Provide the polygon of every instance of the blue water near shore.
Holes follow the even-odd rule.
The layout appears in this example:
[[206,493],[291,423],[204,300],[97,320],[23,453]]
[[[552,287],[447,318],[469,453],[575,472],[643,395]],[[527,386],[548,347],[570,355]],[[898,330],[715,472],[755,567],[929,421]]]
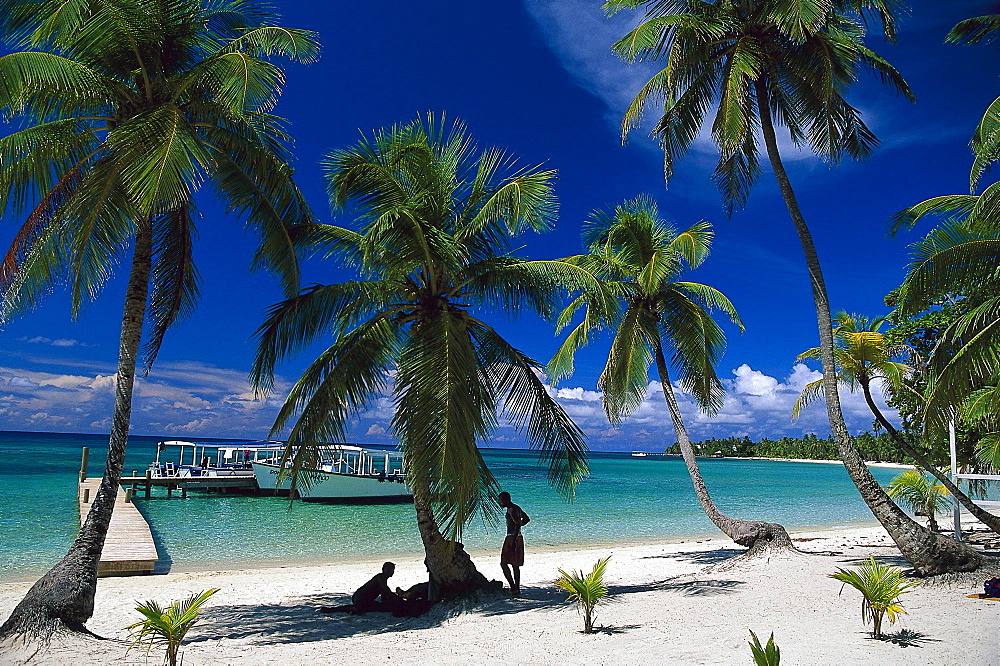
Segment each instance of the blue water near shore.
[[[366,557],[377,558],[416,554],[421,551],[412,505],[349,506],[294,502],[282,498],[194,493],[169,497],[158,487],[150,499],[137,498],[136,504],[150,523],[161,559],[159,569],[186,570],[298,564]],[[533,518],[525,533],[531,549],[576,545],[630,543],[699,536],[722,536],[701,512],[681,458],[659,456],[632,458],[629,453],[593,453],[590,459],[591,475],[579,485],[574,502],[567,502],[549,486],[531,451],[485,449],[484,456],[499,482]],[[101,475],[108,437],[95,435],[0,432],[0,580],[28,580],[45,571],[65,553],[78,528],[75,481],[83,445],[91,448],[88,475]],[[780,522],[790,529],[872,523],[872,517],[841,465],[709,458],[700,461],[702,472],[718,506],[732,516]],[[155,456],[155,442],[169,437],[130,437],[125,472],[142,471]],[[502,535],[477,520],[467,528],[463,539],[469,552],[495,548]],[[884,486],[900,470],[872,468],[875,478]]]

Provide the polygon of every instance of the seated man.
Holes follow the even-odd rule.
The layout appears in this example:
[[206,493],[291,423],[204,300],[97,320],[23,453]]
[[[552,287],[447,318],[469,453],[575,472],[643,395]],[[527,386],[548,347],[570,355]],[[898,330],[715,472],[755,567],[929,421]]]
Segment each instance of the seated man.
[[378,612],[393,612],[401,605],[402,599],[389,588],[387,581],[394,574],[395,566],[393,562],[385,562],[382,568],[382,572],[374,576],[352,595],[353,613]]

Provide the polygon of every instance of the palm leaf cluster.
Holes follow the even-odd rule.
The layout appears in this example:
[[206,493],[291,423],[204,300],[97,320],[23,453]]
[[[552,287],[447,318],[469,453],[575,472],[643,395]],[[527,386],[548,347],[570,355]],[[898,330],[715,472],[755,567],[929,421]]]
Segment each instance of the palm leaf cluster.
[[146,347],[151,364],[167,327],[193,310],[200,284],[192,253],[199,218],[193,199],[196,192],[209,183],[230,211],[239,213],[263,239],[253,264],[276,272],[289,292],[298,288],[298,271],[286,227],[310,219],[309,209],[292,180],[283,121],[272,113],[285,75],[272,61],[276,56],[309,63],[319,55],[314,33],[270,25],[275,16],[260,4],[243,0],[137,0],[127,3],[98,0],[3,0],[0,4],[0,30],[19,51],[0,57],[0,114],[18,128],[0,141],[0,211],[27,215],[0,267],[1,318],[6,319],[33,306],[56,285],[69,285],[74,315],[85,301],[95,298],[141,226],[152,235],[152,291],[148,302],[153,328]]
[[855,588],[863,595],[862,606],[862,621],[866,623],[871,622],[873,626],[873,637],[882,638],[881,629],[883,618],[887,615],[890,622],[894,624],[899,614],[906,614],[899,600],[900,596],[918,584],[916,581],[907,581],[901,568],[877,561],[871,556],[868,561],[863,563],[854,569],[839,568],[831,577]]
[[730,208],[744,205],[761,172],[758,154],[758,135],[764,121],[785,126],[794,144],[803,145],[834,163],[843,157],[865,158],[877,144],[877,139],[843,95],[862,70],[870,70],[902,94],[912,98],[908,85],[891,65],[863,44],[866,17],[880,18],[888,36],[894,36],[894,3],[890,0],[843,0],[822,2],[795,0],[606,0],[605,9],[612,14],[624,9],[645,8],[646,14],[641,24],[613,45],[614,51],[627,62],[652,61],[664,63],[634,98],[622,121],[623,136],[641,125],[644,112],[652,106],[661,114],[653,129],[664,151],[664,173],[669,181],[676,163],[697,139],[708,114],[715,113],[710,132],[721,153],[713,178]]
[[[880,330],[889,318],[885,317],[869,318],[865,316],[843,312],[837,314],[834,332],[835,347],[834,352],[837,368],[837,381],[853,392],[870,384],[874,379],[880,379],[883,392],[887,395],[895,391],[912,390],[905,381],[914,371],[918,360],[912,347],[901,344],[889,344],[884,335]],[[797,418],[806,406],[822,396],[822,378],[807,384],[793,406],[792,417]],[[820,359],[821,351],[818,347],[807,350],[797,357],[797,361]]]
[[498,411],[523,432],[548,466],[550,479],[568,493],[586,472],[584,435],[553,399],[539,377],[539,364],[507,342],[480,316],[500,311],[513,314],[526,309],[548,318],[553,314],[566,288],[577,288],[590,277],[573,267],[553,262],[530,262],[512,256],[509,242],[524,230],[545,231],[555,218],[554,171],[520,166],[500,149],[477,150],[462,125],[429,115],[424,119],[375,132],[351,147],[331,153],[324,164],[333,208],[352,211],[358,222],[357,230],[322,224],[304,228],[297,239],[301,246],[325,258],[335,258],[357,271],[358,279],[331,285],[315,285],[273,307],[258,332],[260,344],[251,379],[262,391],[271,389],[275,364],[322,335],[332,335],[333,343],[312,363],[292,388],[274,424],[274,433],[291,423],[286,460],[291,460],[293,475],[313,458],[318,443],[343,440],[348,418],[383,393],[391,393],[396,407],[391,428],[403,447],[408,479],[417,494],[425,488],[453,536],[480,509],[491,515],[497,485],[476,446],[498,426]]
[[[943,222],[914,245],[906,279],[899,292],[899,316],[904,317],[929,309],[942,300],[959,301],[965,311],[941,336],[929,360],[926,402],[922,417],[928,437],[935,437],[943,431],[947,421],[959,412],[968,413],[974,419],[981,417],[988,393],[972,394],[1000,384],[1000,274],[996,269],[1000,262],[1000,182],[991,183],[977,194],[983,176],[1000,158],[1000,102],[999,98],[988,107],[970,142],[974,157],[970,175],[970,193],[937,196],[917,204],[897,214],[892,221],[892,231],[913,227],[926,216],[943,217]],[[949,41],[976,42],[996,37],[1000,17],[993,15],[966,20],[954,28]],[[970,398],[978,403],[968,410],[961,410],[962,403]]]
[[589,254],[570,257],[563,261],[583,269],[604,285],[604,292],[585,291],[565,308],[557,323],[560,328],[570,325],[580,309],[584,309],[582,321],[574,327],[548,366],[554,379],[572,373],[575,351],[589,343],[596,331],[612,327],[616,328],[607,362],[599,381],[608,418],[615,424],[634,411],[646,397],[650,367],[657,352],[666,343],[672,364],[679,369],[681,386],[692,394],[703,409],[712,414],[720,408],[725,393],[714,368],[725,347],[725,335],[710,313],[718,309],[742,327],[734,306],[721,292],[707,285],[678,279],[685,270],[698,267],[707,258],[714,233],[706,221],[679,232],[659,218],[656,202],[642,195],[609,211],[596,210],[585,224],[583,238]]
[[900,473],[891,480],[887,493],[895,501],[902,504],[915,513],[926,515],[932,530],[937,530],[936,514],[946,508],[948,504],[949,491],[944,485],[932,478],[928,478],[923,471],[918,468]]

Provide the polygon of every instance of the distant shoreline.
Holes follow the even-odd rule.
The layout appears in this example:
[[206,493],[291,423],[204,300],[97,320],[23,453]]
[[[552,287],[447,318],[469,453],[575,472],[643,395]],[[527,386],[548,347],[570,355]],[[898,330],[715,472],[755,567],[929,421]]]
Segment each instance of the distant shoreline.
[[[826,464],[843,465],[843,461],[838,459],[813,459],[747,456],[708,456],[702,455],[695,457],[706,459],[737,460],[754,460],[780,462],[813,463]],[[900,469],[915,469],[915,466],[910,464],[881,461],[865,461],[866,466],[873,467]],[[659,455],[667,457],[675,457],[680,458],[682,454],[666,453],[647,453],[646,456],[652,456]]]

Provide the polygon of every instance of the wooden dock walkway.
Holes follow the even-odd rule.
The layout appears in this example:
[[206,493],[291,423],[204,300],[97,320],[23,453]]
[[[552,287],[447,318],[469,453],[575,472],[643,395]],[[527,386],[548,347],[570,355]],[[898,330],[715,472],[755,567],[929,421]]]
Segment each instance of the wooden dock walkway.
[[[99,574],[120,574],[151,573],[156,563],[158,557],[149,525],[133,503],[126,501],[126,490],[119,488],[109,529],[100,560],[98,570]],[[79,484],[79,504],[81,523],[85,520],[101,482],[101,478],[83,478]]]

